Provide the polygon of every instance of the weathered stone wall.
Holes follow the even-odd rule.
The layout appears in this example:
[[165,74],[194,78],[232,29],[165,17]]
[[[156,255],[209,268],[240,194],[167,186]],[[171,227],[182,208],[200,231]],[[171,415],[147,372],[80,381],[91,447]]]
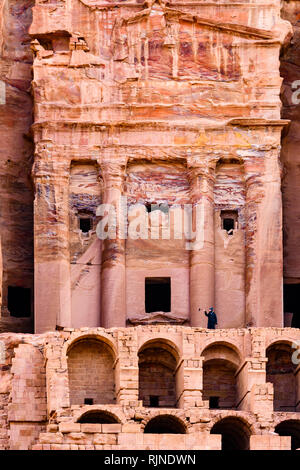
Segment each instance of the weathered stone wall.
[[283,167],[282,189],[283,195],[284,261],[284,281],[286,285],[295,285],[294,289],[288,290],[287,288],[285,307],[286,316],[285,321],[287,326],[291,326],[292,316],[287,313],[294,313],[296,318],[293,326],[299,327],[300,315],[299,308],[297,304],[297,298],[299,294],[300,275],[299,266],[299,200],[300,196],[299,179],[299,123],[300,119],[299,114],[299,85],[298,81],[300,76],[299,69],[300,62],[299,49],[299,28],[298,19],[300,11],[300,6],[298,1],[283,1],[281,13],[283,18],[291,23],[293,28],[293,35],[292,39],[282,52],[281,61],[280,73],[283,78],[281,95],[282,105],[282,118],[291,120],[290,124],[283,134],[282,141],[282,149],[281,156]]
[[[67,330],[40,335],[1,334],[0,339],[6,346],[5,364],[1,372],[1,448],[6,449],[171,449],[220,449],[223,435],[223,449],[229,436],[234,434],[235,449],[290,449],[292,436],[293,448],[300,446],[298,439],[300,424],[299,401],[299,365],[295,364],[294,383],[286,381],[286,398],[281,397],[280,407],[274,402],[277,409],[273,410],[273,395],[281,391],[281,384],[268,382],[269,378],[266,374],[266,356],[273,346],[289,348],[290,359],[294,352],[293,343],[299,340],[299,329],[232,329],[215,331],[179,326],[137,326],[139,327],[107,330],[100,328],[95,329]],[[138,391],[145,386],[145,371],[151,372],[153,361],[148,362],[146,368],[142,353],[150,349],[152,356],[175,368],[176,386],[172,385],[172,394],[176,388],[177,401],[172,404],[161,401],[158,406],[150,406],[148,399],[140,396]],[[86,385],[87,373],[76,369],[76,383],[72,377],[74,371],[71,352],[85,343],[85,352],[76,356],[81,360],[90,351],[96,366],[88,371],[90,383],[95,385],[94,403],[90,406],[83,401],[91,392]],[[222,361],[224,368],[217,368],[221,378],[218,387],[205,379],[206,366]],[[116,385],[116,402],[111,402],[111,395],[106,392],[113,379]],[[209,396],[220,396],[219,408],[215,409],[209,407]],[[230,388],[226,376],[226,367],[237,367],[234,376],[230,374]],[[109,346],[114,356],[114,361],[109,361],[103,353]],[[162,378],[152,373],[152,383],[160,387]],[[298,397],[292,408],[289,401],[292,391]],[[278,435],[276,429],[281,433],[284,426],[288,429],[286,434]],[[138,354],[141,358],[139,374]],[[76,391],[76,403],[72,402]]]
[[[245,170],[244,166],[241,162],[229,163],[225,162],[219,164],[216,170],[216,178],[214,190],[215,216],[215,307],[219,314],[219,325],[221,328],[225,326],[232,328],[242,326],[245,322],[245,294],[246,280],[245,276],[246,262],[246,198],[246,191]],[[237,211],[237,219],[235,228],[230,235],[222,228],[221,210],[229,210]]]
[[[77,0],[69,4],[58,3],[54,11],[46,2],[36,2],[30,31],[35,58],[33,68],[35,159],[33,173],[35,188],[35,304],[36,333],[57,327],[122,327],[128,324],[150,324],[155,321],[205,327],[205,317],[198,307],[216,306],[221,327],[282,326],[282,235],[279,149],[281,128],[287,123],[280,119],[280,94],[279,56],[281,45],[292,35],[289,23],[280,18],[280,1],[269,1],[266,18],[261,12],[267,7],[258,0],[251,6],[234,4],[234,19],[225,4],[207,5],[197,2],[179,5],[153,0],[146,5],[128,1],[115,5],[90,4]],[[119,197],[127,195],[128,203],[194,204],[200,206],[203,225],[202,238],[192,249],[187,249],[186,240],[167,239],[161,234],[158,239],[126,239],[119,229],[112,239],[97,243],[94,231],[98,202],[118,207],[117,224],[121,221]],[[145,277],[171,277],[171,311],[145,312]],[[227,234],[221,225],[222,210],[235,210],[238,217],[233,235]],[[94,225],[87,236],[78,231],[80,212],[89,213]],[[155,213],[146,215],[151,230]],[[213,20],[217,8],[219,21]],[[51,275],[51,286],[46,284]]]
[[[184,322],[189,320],[189,252],[186,248],[184,238],[176,239],[173,215],[171,210],[167,213],[161,210],[154,210],[145,215],[148,224],[147,239],[135,239],[127,238],[126,243],[126,301],[127,319],[132,323],[150,320],[151,316],[145,312],[145,277],[171,277],[171,312],[173,319]],[[188,171],[186,165],[179,162],[171,162],[167,161],[136,161],[127,165],[124,192],[127,197],[128,204],[140,203],[141,214],[145,213],[147,204],[160,205],[164,204],[170,207],[179,207],[190,202]],[[128,213],[129,222],[136,217],[136,208]],[[170,231],[166,228],[168,220],[170,220]]]
[[[32,101],[29,88],[32,83],[34,109],[33,133],[35,152],[32,174],[34,192],[35,331],[41,335],[1,334],[5,353],[0,366],[0,443],[1,449],[219,449],[229,444],[241,449],[281,449],[300,448],[300,383],[299,364],[292,361],[296,341],[300,340],[298,329],[282,328],[282,266],[281,167],[279,160],[282,129],[291,117],[292,123],[284,135],[282,159],[284,165],[285,281],[298,284],[297,207],[297,108],[290,105],[291,83],[297,76],[298,59],[297,2],[283,2],[271,0],[242,4],[150,1],[144,4],[132,1],[104,4],[80,0],[54,3],[39,1],[2,2],[0,91],[5,89],[5,101],[0,106],[3,141],[0,169],[1,180],[2,310],[0,330],[32,331],[32,318],[12,319],[7,309],[7,286],[33,288],[32,211],[32,191],[29,177],[33,147],[29,131],[32,120]],[[119,207],[120,195],[127,196],[128,203],[199,204],[204,222],[201,244],[188,251],[185,242],[174,237],[169,240],[124,240],[118,231],[114,239],[100,242],[96,236],[97,208],[101,202]],[[171,312],[145,312],[145,277],[171,277]],[[206,318],[198,308],[216,307],[220,330],[205,331]],[[222,227],[223,211],[235,211],[236,217],[232,235]],[[283,107],[281,120],[279,56],[282,46]],[[163,210],[158,223],[146,214],[150,227],[162,231]],[[89,218],[91,226],[87,233],[80,229],[80,218]],[[30,36],[34,55],[32,82],[31,69]],[[289,48],[291,28],[286,19],[294,25],[294,38]],[[150,396],[158,397],[158,406],[151,406]],[[93,399],[94,405],[84,404],[85,399]]]
[[[86,163],[71,164],[69,191],[70,217],[70,270],[72,297],[71,301],[72,319],[72,326],[78,327],[82,326],[82,319],[84,318],[85,325],[90,327],[99,325],[100,321],[101,301],[101,242],[96,235],[97,218],[95,217],[96,209],[101,202],[101,196],[102,182],[100,178],[99,170],[98,166],[92,163],[90,164]],[[89,219],[91,227],[89,231],[85,233],[80,230],[80,219]]]
[[[1,138],[0,161],[0,217],[3,267],[2,288],[2,305],[0,323],[0,331],[14,331],[33,332],[33,190],[31,180],[31,171],[33,155],[33,146],[30,134],[30,127],[32,123],[32,98],[30,94],[30,89],[32,77],[32,63],[33,59],[30,44],[31,39],[27,32],[32,20],[32,7],[34,2],[30,0],[1,0],[0,5],[1,16],[0,31],[0,118]],[[12,316],[8,309],[8,286],[17,287],[31,288],[31,306],[27,307],[21,316],[27,318],[17,318]]]
[[[142,168],[142,180],[136,180],[133,195],[142,200],[165,200],[170,203],[180,199],[180,164],[188,170],[201,158],[205,167],[209,166],[203,155],[204,149],[221,157],[227,154],[226,143],[229,137],[222,138],[222,128],[213,147],[209,147],[208,123],[212,126],[228,123],[229,118],[257,118],[278,119],[280,111],[278,62],[279,44],[275,41],[288,33],[281,59],[283,118],[293,120],[283,138],[282,160],[284,165],[283,189],[285,245],[285,282],[298,284],[296,212],[297,180],[297,106],[291,100],[292,84],[297,78],[297,26],[298,2],[282,2],[281,17],[292,24],[294,35],[291,44],[288,24],[280,19],[280,2],[262,3],[258,1],[249,8],[246,4],[234,5],[234,17],[229,6],[183,3],[175,15],[176,5],[159,2],[146,8],[135,2],[126,2],[121,5],[90,7],[88,3],[76,2],[70,6],[59,3],[54,11],[45,3],[36,2],[30,34],[41,42],[32,46],[36,56],[34,82],[37,156],[50,145],[50,158],[68,162],[56,172],[53,162],[45,173],[66,185],[69,181],[70,212],[59,221],[51,213],[44,219],[53,225],[48,231],[47,259],[45,267],[39,265],[41,241],[36,244],[36,280],[52,275],[51,289],[37,288],[37,303],[46,309],[43,318],[52,318],[48,311],[59,311],[58,318],[41,327],[45,330],[61,326],[81,327],[81,315],[85,317],[84,326],[106,325],[106,314],[100,310],[118,307],[120,323],[143,318],[144,277],[148,272],[139,260],[138,252],[148,253],[146,262],[155,276],[155,254],[162,264],[161,251],[166,258],[164,275],[170,274],[174,281],[172,314],[181,321],[190,317],[203,327],[202,316],[198,319],[196,306],[214,304],[220,315],[220,326],[230,327],[281,324],[279,279],[281,271],[279,238],[270,240],[268,249],[264,246],[265,234],[278,228],[280,216],[279,196],[274,197],[274,182],[267,183],[278,171],[273,157],[260,168],[260,157],[267,147],[257,148],[247,141],[251,126],[237,127],[238,137],[228,155],[244,161],[244,189],[240,189],[233,172],[229,171],[227,183],[223,180],[223,203],[215,196],[214,262],[212,255],[204,264],[209,282],[197,277],[200,294],[194,292],[194,264],[202,263],[191,254],[190,259],[180,245],[161,240],[153,251],[153,243],[137,240],[120,251],[118,271],[124,284],[126,278],[128,287],[112,305],[107,298],[101,299],[101,246],[95,235],[95,210],[103,191],[103,162],[126,155],[126,173],[121,193],[127,194],[126,183],[134,166]],[[30,288],[33,301],[32,194],[30,176],[32,145],[28,134],[32,118],[32,101],[30,97],[31,67],[32,59],[28,29],[32,21],[32,2],[2,2],[3,18],[1,32],[1,78],[6,102],[0,105],[5,145],[2,149],[2,181],[3,195],[1,199],[3,270],[2,330],[32,330],[32,319],[10,317],[7,308],[7,289],[9,285]],[[222,205],[239,209],[239,225],[230,239],[220,228],[219,211]],[[88,236],[82,236],[78,228],[78,213],[92,212],[94,226]],[[147,180],[144,163],[155,158],[159,161],[157,177],[150,172],[152,182],[147,189],[142,181]],[[68,229],[68,246],[61,246],[52,229],[63,222]],[[272,263],[264,253],[261,267],[255,265],[258,250],[273,252]],[[266,213],[278,212],[278,221],[269,230]],[[194,199],[191,181],[188,177],[186,203]],[[74,190],[72,176],[77,165],[80,189]],[[123,128],[107,126],[120,122],[134,125],[126,133]],[[162,187],[166,185],[165,172],[170,176],[170,192],[163,193]],[[107,247],[103,268],[111,269],[107,260],[112,248]],[[67,204],[67,194],[59,193],[59,197]],[[226,183],[233,198],[226,198]],[[220,190],[216,172],[215,193]],[[178,126],[171,130],[169,126],[175,119]],[[103,275],[103,288],[110,275]],[[260,194],[262,179],[267,186]],[[140,121],[147,121],[147,127],[140,127]],[[121,299],[127,307],[116,306]],[[168,122],[168,126],[162,129],[161,121]],[[49,259],[53,257],[62,257],[60,262]],[[132,300],[136,286],[139,294]],[[198,131],[191,132],[192,122]],[[45,196],[51,202],[51,192]],[[57,80],[58,69],[63,72]],[[185,158],[192,151],[192,159]],[[217,14],[218,22],[211,21]],[[105,176],[107,187],[110,176]],[[177,285],[182,285],[179,296]]]
[[0,414],[1,418],[0,445],[2,450],[9,449],[22,449],[32,445],[38,438],[40,432],[44,430],[47,418],[46,413],[47,408],[46,397],[46,380],[44,354],[44,347],[47,337],[45,337],[8,333],[1,334],[0,397]]

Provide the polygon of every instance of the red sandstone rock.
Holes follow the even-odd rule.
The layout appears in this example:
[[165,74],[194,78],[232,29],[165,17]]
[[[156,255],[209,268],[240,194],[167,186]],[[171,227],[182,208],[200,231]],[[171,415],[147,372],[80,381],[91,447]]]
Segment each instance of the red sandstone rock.
[[30,178],[33,150],[32,141],[29,135],[32,122],[32,100],[30,94],[30,86],[32,78],[32,55],[30,49],[30,38],[28,34],[28,29],[31,22],[31,10],[33,2],[29,0],[8,2],[1,1],[1,28],[0,35],[1,55],[0,59],[1,69],[0,116],[1,142],[0,174],[1,180],[0,216],[3,265],[2,292],[2,312],[0,326],[1,331],[33,331],[33,310],[24,312],[29,315],[29,319],[25,318],[21,321],[11,316],[7,308],[7,286],[21,286],[31,289],[31,298],[33,302],[33,193]]
[[[292,120],[283,138],[285,245],[285,281],[298,283],[297,208],[297,157],[298,107],[290,105],[292,82],[297,79],[298,55],[297,2],[284,2],[281,19],[279,0],[230,6],[220,3],[148,1],[144,4],[129,0],[115,4],[79,0],[53,3],[37,0],[35,4],[21,0],[3,4],[1,37],[0,116],[3,155],[0,161],[1,188],[2,308],[0,330],[31,331],[33,318],[16,318],[8,310],[8,286],[33,288],[33,264],[34,260],[35,327],[36,335],[0,334],[5,353],[0,373],[0,448],[7,449],[65,450],[114,449],[221,449],[221,434],[237,433],[236,446],[243,449],[285,449],[299,447],[299,368],[292,360],[294,343],[300,339],[298,329],[282,329],[282,273],[281,166],[279,160],[282,128]],[[148,224],[144,234],[157,236],[122,239],[120,225],[112,239],[100,241],[96,234],[100,203],[120,206],[120,196],[126,196],[129,205],[139,202],[141,214]],[[180,205],[198,205],[202,223],[201,238],[187,249],[187,240],[178,239],[174,226],[166,238],[163,222],[181,215],[176,208],[173,212],[148,213],[147,207],[152,204]],[[170,307],[146,308],[146,284],[162,278],[170,284]],[[203,310],[215,305],[219,331],[208,331]],[[279,55],[282,48],[283,107],[281,120]],[[34,160],[30,130],[33,117]],[[132,207],[128,216],[130,224],[136,219]],[[234,226],[228,232],[224,223],[229,219]],[[34,257],[31,249],[34,224]]]
[[[291,34],[290,24],[279,17],[279,4],[272,2],[268,7],[268,15],[262,16],[259,2],[251,10],[239,5],[233,21],[226,8],[218,8],[218,20],[213,20],[215,7],[200,4],[176,6],[160,2],[150,2],[148,6],[128,3],[106,9],[76,1],[69,5],[61,4],[54,10],[44,3],[35,4],[30,32],[35,56],[33,69],[35,161],[33,171],[35,186],[35,325],[37,333],[57,327],[104,326],[125,326],[126,322],[148,322],[145,307],[145,278],[170,277],[172,296],[170,310],[161,321],[189,321],[192,326],[205,326],[205,316],[198,309],[216,305],[220,327],[261,326],[282,326],[282,258],[280,168],[279,164],[280,134],[285,122],[280,120],[280,83],[278,57],[280,46]],[[118,232],[115,240],[96,241],[97,207],[99,203],[116,204],[120,195],[127,196],[129,203],[199,204],[203,215],[203,238],[198,248],[186,250],[186,240],[123,239]],[[237,219],[233,236],[228,236],[222,225],[222,211],[235,211]],[[89,235],[82,234],[78,220],[85,215],[92,219]],[[133,223],[136,213],[129,213],[129,222]]]
[[[299,154],[298,150],[299,132],[299,107],[293,99],[293,94],[297,93],[297,80],[299,80],[299,28],[298,23],[299,11],[299,4],[295,1],[291,2],[284,2],[282,10],[283,18],[289,21],[293,26],[293,37],[290,43],[285,46],[281,59],[281,74],[283,81],[281,97],[282,101],[282,118],[291,120],[290,124],[283,134],[281,155],[283,166],[283,180],[282,184],[283,196],[284,250],[284,281],[286,285],[295,284],[295,291],[294,300],[289,301],[289,296],[293,296],[293,292],[287,288],[285,311],[292,312],[296,310],[297,296],[297,284],[299,284],[299,255],[298,251],[299,243],[299,199],[300,195],[299,186]],[[286,318],[286,326],[290,325],[291,320],[287,313]]]

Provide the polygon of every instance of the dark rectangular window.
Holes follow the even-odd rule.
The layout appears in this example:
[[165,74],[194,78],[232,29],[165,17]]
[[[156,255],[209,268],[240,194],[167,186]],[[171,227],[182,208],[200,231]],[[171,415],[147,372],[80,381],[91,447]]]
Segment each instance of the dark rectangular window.
[[8,286],[8,304],[7,306],[11,316],[20,318],[23,317],[31,317],[31,288],[26,288],[20,287]]
[[234,230],[238,228],[238,211],[236,210],[222,210],[220,215],[221,217],[221,227],[224,231],[225,229],[229,235],[232,235]]
[[211,396],[210,398],[209,396],[209,408],[212,409],[218,409],[219,407],[219,397],[215,396]]
[[93,398],[85,398],[84,400],[84,404],[87,405],[93,405],[93,400],[94,402]]
[[300,294],[300,284],[284,284],[284,312],[292,314],[292,319],[290,327],[294,328],[300,328],[300,304],[299,300]]
[[159,311],[166,312],[171,312],[171,278],[169,277],[156,278],[156,277],[145,278],[145,307],[146,313],[150,313]]
[[234,229],[234,219],[230,218],[224,218],[223,221],[223,229],[227,231],[227,232],[235,230]]
[[159,407],[159,396],[156,396],[150,395],[150,407]]
[[91,229],[92,225],[92,221],[91,218],[81,217],[80,218],[80,230],[84,233],[88,233]]

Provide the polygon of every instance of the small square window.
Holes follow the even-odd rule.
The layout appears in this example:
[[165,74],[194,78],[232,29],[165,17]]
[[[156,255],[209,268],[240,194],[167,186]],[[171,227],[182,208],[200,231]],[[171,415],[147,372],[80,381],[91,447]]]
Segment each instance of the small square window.
[[84,400],[84,404],[87,405],[93,405],[94,400],[92,399],[94,398],[85,398]]
[[223,229],[227,231],[228,232],[233,231],[234,229],[234,219],[230,218],[224,218],[223,221]]
[[90,218],[84,217],[80,217],[79,222],[79,224],[81,232],[86,233],[87,233],[91,230],[92,226],[92,219]]
[[151,395],[150,398],[150,407],[159,407],[159,396],[155,396]]
[[219,397],[215,396],[211,396],[210,398],[209,396],[209,408],[212,409],[219,409]]
[[146,313],[159,312],[157,311],[167,312],[171,312],[171,278],[169,277],[155,278],[157,277],[150,277],[145,279],[145,307]]
[[238,212],[234,210],[233,211],[227,210],[222,210],[220,215],[221,217],[221,227],[222,229],[227,231],[228,235],[233,235],[233,231],[238,228]]

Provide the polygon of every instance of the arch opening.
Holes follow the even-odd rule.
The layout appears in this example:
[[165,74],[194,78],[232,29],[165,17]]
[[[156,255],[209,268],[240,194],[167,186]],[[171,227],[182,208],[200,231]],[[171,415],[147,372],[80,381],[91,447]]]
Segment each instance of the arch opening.
[[149,343],[142,348],[139,353],[139,400],[143,400],[143,405],[147,407],[157,407],[172,408],[176,407],[177,398],[176,393],[176,370],[177,360],[173,352],[171,347],[162,341],[157,341]]
[[266,353],[268,360],[266,368],[266,381],[273,383],[274,391],[274,411],[295,411],[296,403],[296,386],[297,388],[296,379],[294,373],[296,366],[292,361],[292,356],[294,351],[288,343],[284,343],[276,343],[269,346]]
[[148,422],[144,429],[144,433],[163,434],[186,434],[186,429],[183,423],[177,418],[173,416],[167,415],[162,415],[155,417]]
[[70,402],[71,405],[91,404],[115,404],[114,358],[113,351],[105,342],[93,337],[89,337],[78,341],[68,350],[67,356],[69,384]]
[[235,409],[237,404],[237,392],[236,373],[240,360],[237,352],[228,346],[223,344],[215,344],[210,346],[203,351],[204,360],[203,369],[203,400],[208,400],[210,408]]
[[287,420],[278,424],[275,428],[275,432],[279,434],[281,436],[291,436],[291,450],[293,450],[300,449],[300,421],[294,420]]
[[222,438],[222,450],[249,450],[250,446],[250,431],[247,425],[242,421],[238,418],[233,417],[229,417],[223,419],[219,421],[213,426],[211,430],[211,434],[221,434]]
[[83,414],[78,420],[79,423],[89,423],[106,424],[110,424],[119,423],[118,419],[115,416],[108,412],[100,410],[92,410]]

